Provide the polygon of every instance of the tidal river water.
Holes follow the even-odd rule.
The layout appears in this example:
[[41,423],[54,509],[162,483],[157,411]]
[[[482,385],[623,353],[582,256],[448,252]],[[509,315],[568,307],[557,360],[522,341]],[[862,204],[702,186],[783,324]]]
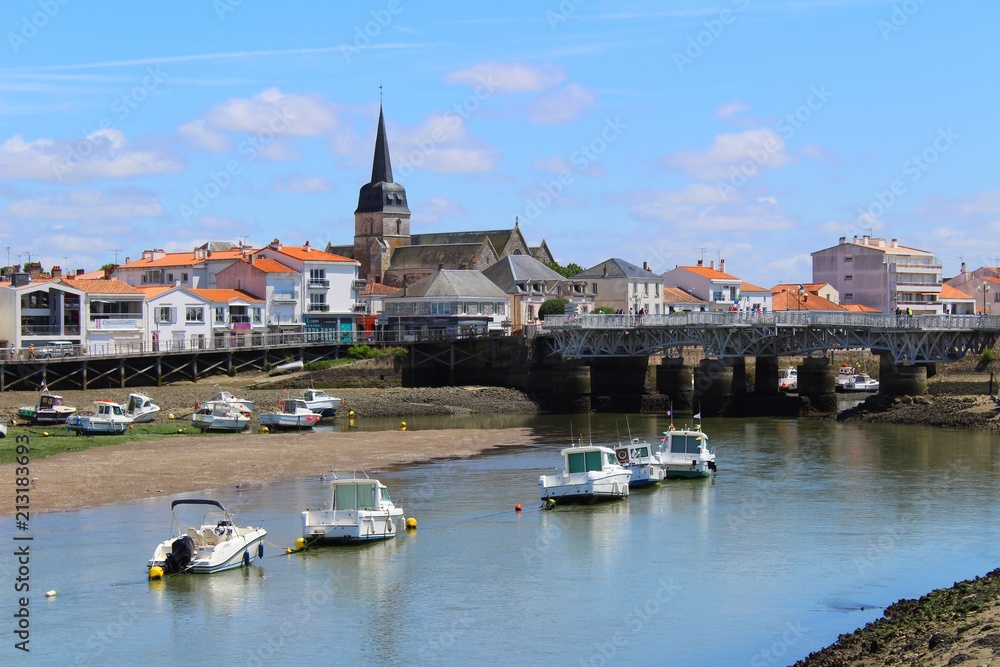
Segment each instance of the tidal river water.
[[[540,443],[499,450],[468,460],[448,460],[379,471],[377,475],[420,528],[386,543],[284,554],[299,535],[299,513],[328,501],[329,487],[315,475],[245,488],[217,488],[184,497],[211,497],[238,511],[241,525],[264,525],[269,531],[264,560],[242,570],[148,582],[145,567],[155,545],[169,535],[169,498],[32,517],[31,655],[14,650],[12,611],[6,614],[2,664],[77,665],[475,665],[787,665],[881,615],[886,604],[984,573],[1000,564],[1000,438],[977,432],[774,419],[708,420],[702,425],[717,450],[719,471],[715,479],[672,481],[614,503],[540,511],[537,478],[556,469],[571,432],[595,443],[640,436],[653,442],[669,423],[663,416],[513,416],[491,417],[488,426],[528,426]],[[411,429],[484,427],[484,417],[408,420]],[[4,611],[14,606],[12,558],[0,557]],[[4,521],[0,538],[12,545],[12,521]],[[372,438],[393,438],[393,431],[371,431]]]

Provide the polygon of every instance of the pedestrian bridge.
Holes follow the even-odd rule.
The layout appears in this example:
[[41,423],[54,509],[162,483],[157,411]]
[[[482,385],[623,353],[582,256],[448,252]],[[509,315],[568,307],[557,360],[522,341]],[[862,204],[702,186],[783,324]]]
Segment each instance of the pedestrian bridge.
[[897,315],[784,311],[763,313],[745,312],[695,312],[660,315],[579,315],[547,316],[544,321],[544,333],[549,334],[554,353],[568,359],[616,357],[645,357],[661,353],[672,356],[686,346],[700,346],[708,360],[747,357],[805,356],[840,349],[868,349],[891,358],[895,364],[927,363],[953,361],[971,352],[977,354],[994,346],[1000,334],[1000,317],[976,315]]

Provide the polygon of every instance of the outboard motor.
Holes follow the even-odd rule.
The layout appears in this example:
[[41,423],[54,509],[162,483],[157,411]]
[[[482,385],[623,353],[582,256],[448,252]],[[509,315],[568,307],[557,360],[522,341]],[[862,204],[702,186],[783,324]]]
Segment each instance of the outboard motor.
[[190,565],[194,552],[194,543],[191,537],[185,535],[173,541],[171,545],[171,553],[167,554],[164,560],[164,573],[169,575],[185,571]]

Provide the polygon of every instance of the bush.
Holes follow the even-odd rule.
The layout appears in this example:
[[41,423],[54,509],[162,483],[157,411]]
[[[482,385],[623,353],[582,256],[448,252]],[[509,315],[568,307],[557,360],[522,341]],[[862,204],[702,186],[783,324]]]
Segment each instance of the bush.
[[565,314],[565,310],[568,300],[564,298],[554,298],[545,301],[539,308],[538,313],[539,317],[543,317],[547,315],[561,315]]
[[993,351],[989,348],[985,348],[980,355],[979,359],[982,366],[986,366],[996,360],[996,356]]
[[614,308],[607,306],[597,306],[592,311],[593,314],[616,314],[616,310]]
[[341,363],[336,360],[321,360],[323,361],[306,362],[303,366],[303,370],[308,371],[320,371],[325,370]]

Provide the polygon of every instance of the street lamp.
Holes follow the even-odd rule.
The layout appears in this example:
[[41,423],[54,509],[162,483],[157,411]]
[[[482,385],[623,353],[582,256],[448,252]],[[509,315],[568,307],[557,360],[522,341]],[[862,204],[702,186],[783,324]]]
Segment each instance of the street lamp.
[[982,285],[976,289],[983,294],[983,315],[987,314],[987,295],[991,288],[989,284],[984,281]]

